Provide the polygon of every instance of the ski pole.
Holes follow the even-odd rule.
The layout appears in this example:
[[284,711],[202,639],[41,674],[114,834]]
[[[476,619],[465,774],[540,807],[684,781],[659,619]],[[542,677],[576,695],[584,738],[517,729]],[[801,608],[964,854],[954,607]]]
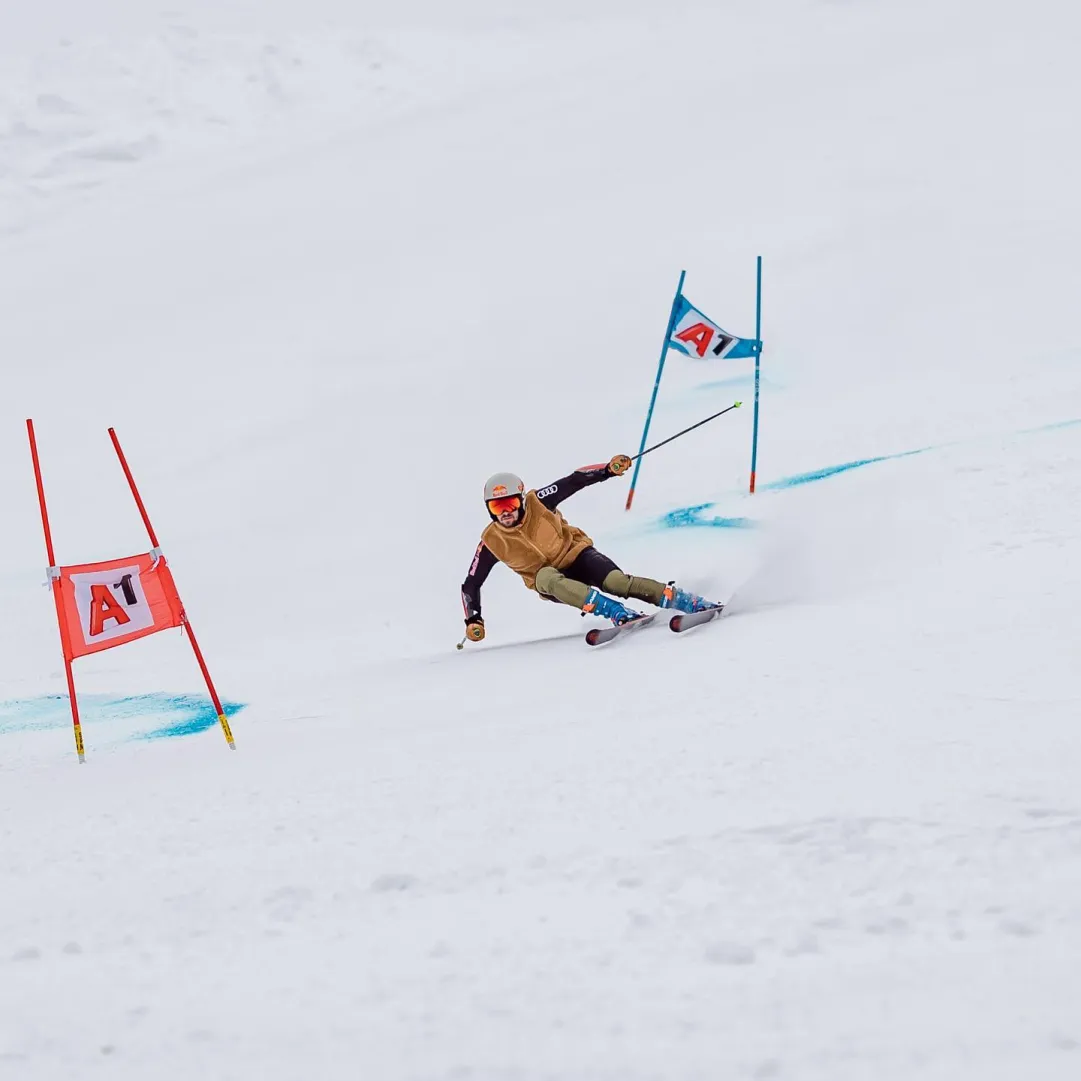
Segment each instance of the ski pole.
[[467,641],[468,636],[464,636],[460,642],[456,646],[457,650],[462,650]]
[[737,401],[730,406],[690,426],[641,452],[632,458],[631,462],[677,439],[691,431],[741,406],[743,402]]

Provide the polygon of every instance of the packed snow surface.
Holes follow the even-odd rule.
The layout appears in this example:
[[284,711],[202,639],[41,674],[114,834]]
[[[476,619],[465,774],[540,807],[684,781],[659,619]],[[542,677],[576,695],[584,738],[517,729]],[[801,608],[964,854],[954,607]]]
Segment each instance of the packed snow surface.
[[[1071,0],[576,0],[536,4],[363,0],[40,0],[0,6],[0,1071],[2,1079],[624,1081],[764,1078],[803,1081],[1069,1081],[1081,1075],[1081,696],[1077,688],[1081,563],[1081,265],[1080,8]],[[696,363],[671,353],[652,426],[659,439],[738,399],[745,406],[645,459],[632,513],[624,478],[586,490],[562,508],[628,571],[735,600],[724,620],[682,637],[657,626],[596,651],[580,640],[590,623],[529,593],[502,567],[483,589],[487,641],[462,651],[458,589],[484,524],[483,479],[508,468],[534,486],[636,447],[679,270],[690,300],[737,334],[753,336],[756,255],[765,265],[759,493],[747,495],[753,389],[749,362]],[[232,720],[238,751],[228,752],[179,631],[77,661],[88,761],[77,765],[24,421],[35,419],[59,562],[71,564],[147,551],[148,541],[105,432],[117,428]]]

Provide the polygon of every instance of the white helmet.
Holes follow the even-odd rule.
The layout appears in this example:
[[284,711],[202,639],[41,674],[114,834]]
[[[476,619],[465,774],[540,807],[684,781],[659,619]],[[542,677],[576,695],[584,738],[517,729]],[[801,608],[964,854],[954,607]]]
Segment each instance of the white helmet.
[[517,494],[524,495],[525,488],[522,479],[515,474],[508,472],[499,472],[489,478],[484,487],[484,498],[486,502],[491,499],[500,498]]
[[497,515],[493,513],[489,504],[491,500],[516,497],[519,504],[520,512],[524,514],[524,495],[525,489],[523,480],[515,474],[508,472],[501,472],[493,475],[489,478],[484,487],[484,498],[486,507],[493,521],[497,520]]

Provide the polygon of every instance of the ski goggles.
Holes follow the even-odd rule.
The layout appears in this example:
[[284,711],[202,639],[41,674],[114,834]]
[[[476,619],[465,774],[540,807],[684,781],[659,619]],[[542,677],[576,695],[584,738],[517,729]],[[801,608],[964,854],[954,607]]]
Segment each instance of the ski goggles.
[[492,499],[487,501],[487,505],[491,514],[496,517],[504,513],[518,510],[521,505],[521,497],[517,495]]

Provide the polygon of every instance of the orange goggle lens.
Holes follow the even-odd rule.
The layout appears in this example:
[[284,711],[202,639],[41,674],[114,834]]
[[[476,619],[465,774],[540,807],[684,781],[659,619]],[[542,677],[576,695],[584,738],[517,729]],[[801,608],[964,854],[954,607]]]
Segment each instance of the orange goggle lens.
[[497,516],[505,512],[517,510],[520,505],[520,497],[516,496],[510,496],[489,500],[487,504],[492,515]]

